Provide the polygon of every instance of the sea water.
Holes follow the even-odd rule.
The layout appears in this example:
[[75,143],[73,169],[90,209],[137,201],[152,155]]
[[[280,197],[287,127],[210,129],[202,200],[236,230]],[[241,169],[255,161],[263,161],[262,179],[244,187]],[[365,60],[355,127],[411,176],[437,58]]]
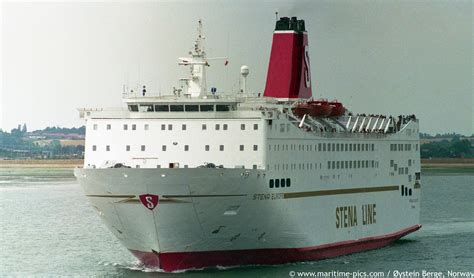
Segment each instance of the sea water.
[[422,176],[421,222],[422,229],[384,248],[320,261],[296,263],[276,266],[252,266],[191,271],[169,274],[163,273],[156,269],[144,268],[118,241],[106,228],[88,202],[72,173],[72,169],[38,169],[0,168],[0,276],[112,276],[135,277],[157,276],[176,277],[302,277],[345,277],[348,272],[353,277],[406,277],[444,277],[466,277],[458,275],[474,271],[474,174],[445,174],[438,172]]

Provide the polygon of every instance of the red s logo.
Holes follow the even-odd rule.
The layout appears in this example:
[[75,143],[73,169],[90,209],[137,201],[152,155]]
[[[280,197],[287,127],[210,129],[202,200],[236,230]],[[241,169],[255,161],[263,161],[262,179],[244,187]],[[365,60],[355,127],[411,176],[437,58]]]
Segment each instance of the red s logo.
[[141,202],[144,206],[150,210],[152,210],[158,205],[159,197],[158,195],[148,194],[143,194],[145,195],[140,195],[139,198]]

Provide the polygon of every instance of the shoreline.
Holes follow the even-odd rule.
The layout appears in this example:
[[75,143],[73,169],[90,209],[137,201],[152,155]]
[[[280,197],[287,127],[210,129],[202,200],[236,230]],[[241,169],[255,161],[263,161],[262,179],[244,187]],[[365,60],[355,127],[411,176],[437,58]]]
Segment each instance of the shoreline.
[[83,160],[81,159],[36,159],[34,160],[0,160],[0,168],[74,168],[83,166]]
[[[0,160],[0,168],[69,168],[82,167],[84,162],[83,159],[36,159],[34,160]],[[437,168],[474,168],[474,158],[460,158],[458,159],[421,159],[421,167],[426,169]]]

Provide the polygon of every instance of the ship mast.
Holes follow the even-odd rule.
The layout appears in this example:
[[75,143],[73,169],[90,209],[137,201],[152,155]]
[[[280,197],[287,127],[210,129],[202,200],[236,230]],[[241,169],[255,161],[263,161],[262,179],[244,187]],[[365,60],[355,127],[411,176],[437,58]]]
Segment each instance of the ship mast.
[[194,48],[189,52],[190,56],[189,58],[178,58],[179,62],[178,65],[190,66],[190,76],[187,78],[182,78],[181,80],[185,81],[185,85],[183,89],[185,95],[189,95],[192,97],[202,97],[207,94],[206,77],[206,67],[209,66],[204,49],[204,41],[205,37],[202,31],[202,20],[199,18],[197,31],[198,35],[196,39],[194,44]]
[[[219,57],[207,58],[206,53],[204,49],[204,43],[205,37],[203,34],[202,20],[199,18],[198,23],[197,31],[198,35],[196,39],[194,44],[194,48],[189,53],[190,57],[182,57],[178,58],[178,65],[190,66],[190,76],[185,78],[181,78],[180,81],[184,82],[179,91],[184,93],[184,95],[197,98],[205,97],[207,94],[206,68],[210,66],[209,61],[212,60],[228,60],[228,57]],[[228,63],[226,61],[225,65]]]

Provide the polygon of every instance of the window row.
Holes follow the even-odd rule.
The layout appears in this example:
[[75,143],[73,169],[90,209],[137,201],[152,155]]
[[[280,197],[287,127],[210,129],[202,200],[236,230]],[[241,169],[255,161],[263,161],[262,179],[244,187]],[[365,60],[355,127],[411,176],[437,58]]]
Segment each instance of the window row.
[[[225,149],[225,145],[219,145],[218,150],[220,151],[224,151]],[[205,151],[210,151],[211,149],[210,145],[205,145],[204,148]],[[241,151],[245,151],[245,145],[239,145],[239,150]],[[131,151],[131,147],[130,145],[126,145],[125,147],[125,151]],[[145,145],[141,145],[140,147],[140,151],[146,151],[146,147]],[[110,145],[106,145],[105,147],[105,151],[111,151],[111,149]],[[190,149],[189,145],[184,145],[184,151],[189,151]],[[258,151],[258,145],[253,145],[252,150],[254,151]],[[167,149],[167,145],[162,145],[161,151],[166,151]],[[92,151],[97,151],[97,145],[92,145]]]
[[410,187],[410,189],[406,187],[403,184],[401,187],[401,196],[412,196],[412,190]]
[[[123,124],[123,130],[129,130],[129,126],[130,126],[130,130],[137,130],[137,125],[135,124]],[[215,130],[221,130],[221,126],[222,126],[222,130],[228,130],[228,124],[215,124],[214,127]],[[173,125],[171,124],[161,124],[161,130],[173,130]],[[144,124],[143,126],[143,130],[149,130],[149,124]],[[112,129],[112,125],[110,124],[106,124],[106,130],[110,130]],[[182,124],[181,126],[181,130],[187,130],[187,126],[186,124]],[[241,124],[240,127],[241,130],[246,130],[246,124]],[[258,124],[253,124],[253,130],[258,130],[259,127]],[[207,130],[208,125],[206,124],[202,124],[202,130]],[[93,130],[98,130],[98,124],[93,124]]]
[[402,167],[398,168],[398,174],[401,175],[408,174],[408,167]]
[[319,143],[314,145],[310,144],[309,145],[301,144],[279,144],[269,145],[269,151],[307,151],[330,152],[350,152],[371,151],[375,150],[375,144],[364,144],[356,143],[358,144],[344,143]]
[[[220,130],[221,128],[221,124],[215,124],[214,126],[215,130]],[[228,130],[228,125],[226,124],[222,124],[222,130]],[[240,130],[246,130],[246,124],[241,124],[240,126]],[[202,124],[202,130],[206,130],[208,129],[208,125],[206,124]],[[253,130],[258,130],[258,124],[253,124]]]
[[289,178],[284,178],[280,179],[270,179],[269,182],[269,187],[272,188],[286,187],[290,187],[291,185],[291,179]]
[[[390,151],[411,151],[412,149],[412,144],[390,144]],[[418,144],[415,144],[415,150],[418,151]]]
[[[292,163],[288,164],[273,164],[273,170],[277,171],[284,170],[309,170],[318,169],[318,163]],[[267,169],[270,169],[270,166],[271,165],[267,164]],[[319,168],[322,168],[321,163],[319,163]]]
[[379,168],[378,161],[370,160],[355,160],[353,161],[328,161],[328,169],[350,169],[369,168]]
[[200,104],[202,105],[192,104],[185,105],[179,104],[161,104],[157,105],[149,104],[141,104],[137,105],[129,105],[128,107],[130,112],[215,112],[223,112],[232,111],[236,110],[236,106],[228,104]]

